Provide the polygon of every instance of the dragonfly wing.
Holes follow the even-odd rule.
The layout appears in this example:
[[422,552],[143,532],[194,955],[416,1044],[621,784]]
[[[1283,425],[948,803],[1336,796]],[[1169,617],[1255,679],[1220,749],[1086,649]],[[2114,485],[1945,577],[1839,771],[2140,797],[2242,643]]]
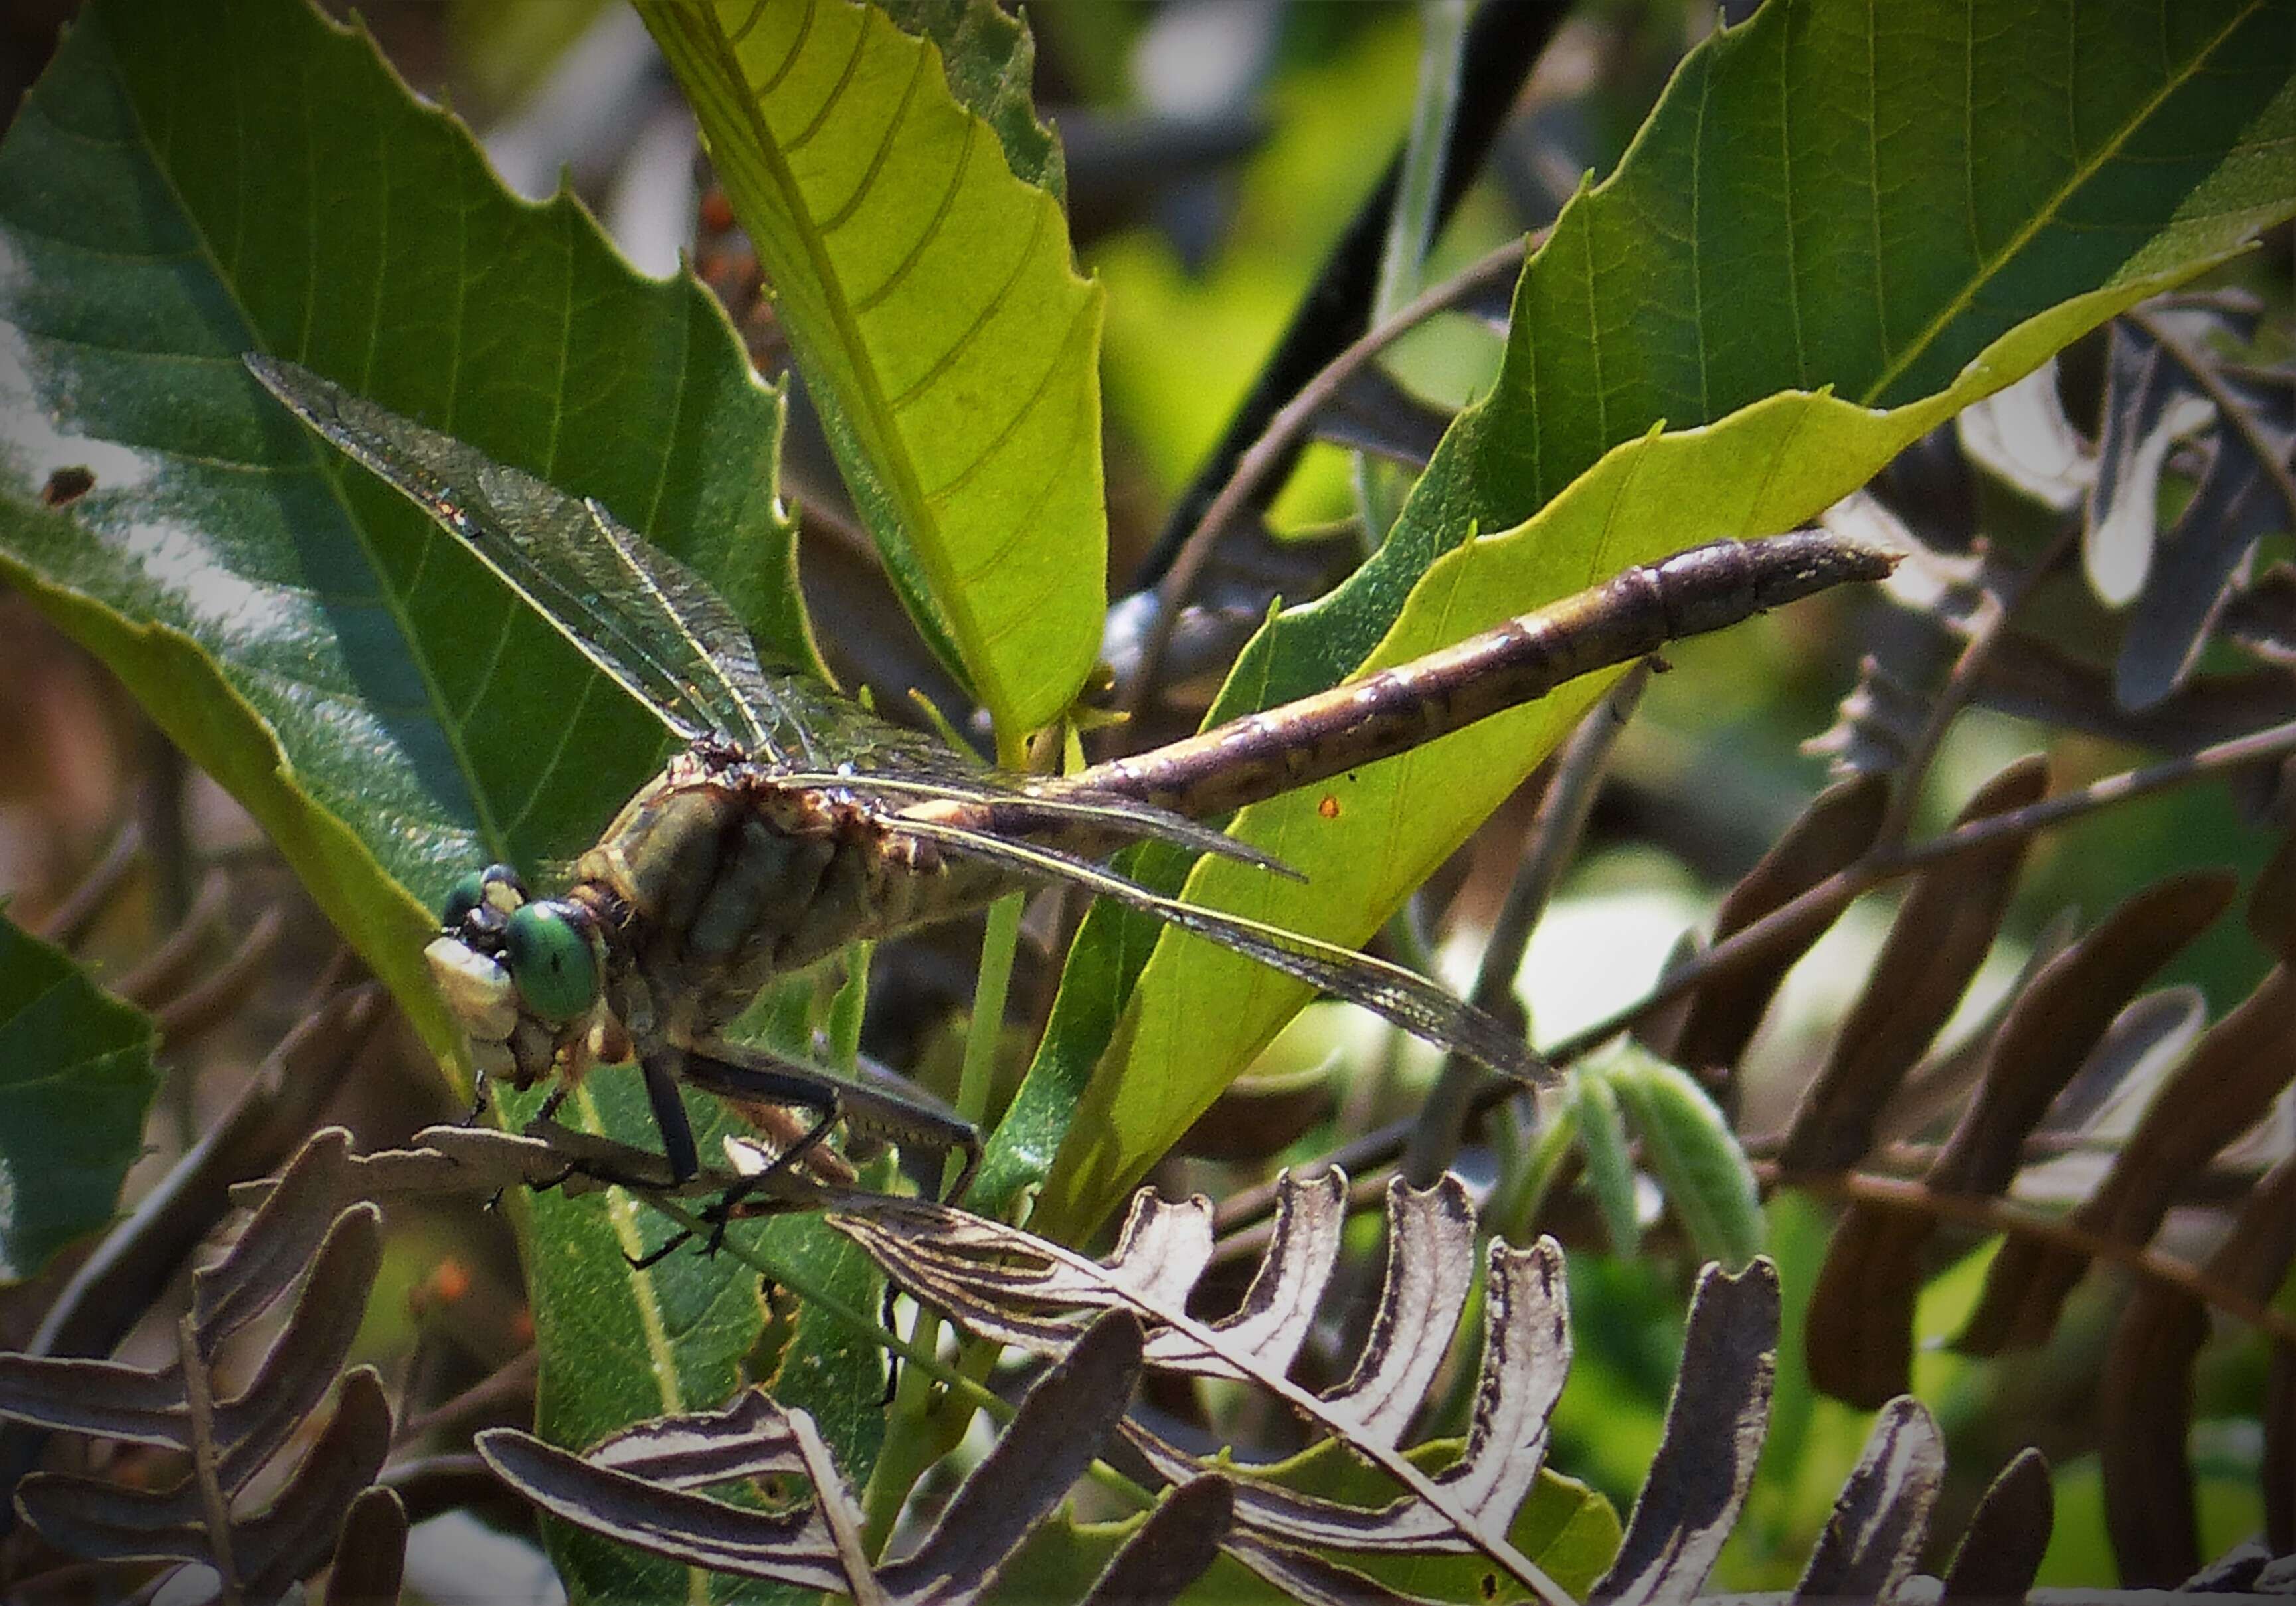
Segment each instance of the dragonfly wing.
[[465,545],[581,652],[685,740],[712,733],[756,752],[772,750],[782,729],[780,676],[767,673],[740,620],[699,575],[638,536],[594,500],[577,498],[537,478],[496,462],[466,444],[390,412],[291,362],[250,353],[246,365],[275,397],[330,442],[421,506],[434,521]]
[[899,829],[943,844],[956,853],[988,857],[1039,876],[1068,882],[1157,917],[1368,1010],[1439,1047],[1460,1052],[1493,1070],[1534,1086],[1552,1086],[1555,1073],[1520,1037],[1492,1016],[1414,971],[1273,925],[1190,904],[1155,892],[1096,864],[1058,849],[947,829],[904,818]]
[[923,816],[939,828],[957,830],[985,839],[992,850],[998,840],[1070,824],[1092,827],[1123,843],[1156,840],[1198,854],[1213,854],[1299,881],[1300,873],[1274,856],[1175,811],[1119,794],[1071,791],[1041,791],[1006,781],[1002,772],[981,766],[928,778],[889,774],[880,771],[789,772],[777,777],[785,783],[841,790],[884,804],[889,824],[905,828],[920,805],[954,805]]

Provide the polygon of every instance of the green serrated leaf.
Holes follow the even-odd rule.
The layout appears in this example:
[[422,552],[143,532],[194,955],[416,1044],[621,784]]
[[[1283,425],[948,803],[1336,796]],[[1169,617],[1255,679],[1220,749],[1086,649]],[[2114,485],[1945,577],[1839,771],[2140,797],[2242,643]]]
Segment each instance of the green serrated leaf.
[[1765,1232],[1758,1186],[1750,1164],[1726,1118],[1693,1077],[1628,1041],[1605,1063],[1603,1077],[1617,1093],[1642,1143],[1643,1157],[1700,1254],[1735,1274],[1762,1251]]
[[[1507,352],[1493,394],[1457,419],[1380,553],[1331,596],[1278,618],[1247,649],[1207,721],[1224,719],[1409,658],[1641,562],[1709,539],[1771,534],[1806,520],[1860,484],[1906,443],[2132,302],[2210,263],[2296,205],[2285,150],[2296,132],[2285,0],[2103,4],[2045,12],[2009,2],[1866,6],[1818,0],[1765,8],[1691,53],[1613,178],[1576,198],[1518,283]],[[992,1200],[1027,1186],[1056,1144],[1041,1230],[1071,1236],[1100,1219],[1306,999],[1302,986],[1183,937],[1156,937],[1120,914],[1095,909],[1079,937],[1044,1047],[982,1181]],[[1234,832],[1307,873],[1304,886],[1209,860],[1186,878],[1185,897],[1345,944],[1363,941],[1568,731],[1608,679],[1600,678],[1323,788],[1243,811]],[[1140,873],[1170,887],[1172,856],[1142,855]],[[1094,1074],[1122,1021],[1125,1049]]]
[[1636,1176],[1616,1091],[1610,1086],[1608,1063],[1576,1067],[1571,1076],[1587,1184],[1595,1199],[1613,1254],[1630,1258],[1639,1248],[1641,1235]]
[[60,1249],[111,1222],[127,1169],[143,1155],[144,1123],[160,1081],[152,1061],[155,1031],[148,1016],[99,988],[64,952],[32,937],[0,914],[0,1285],[38,1275]]
[[[0,572],[109,662],[179,744],[256,814],[324,908],[443,1052],[454,1039],[419,960],[430,906],[470,865],[502,858],[530,869],[579,851],[658,760],[660,728],[603,682],[465,553],[395,496],[302,432],[238,365],[246,349],[283,354],[577,493],[594,496],[709,575],[773,648],[808,657],[772,483],[779,400],[756,388],[716,306],[691,279],[660,284],[636,277],[570,200],[530,207],[499,190],[465,129],[414,102],[364,40],[284,0],[238,0],[194,13],[160,0],[91,5],[8,131],[0,165]],[[41,496],[52,473],[88,469],[94,488],[56,509]],[[296,162],[248,160],[256,151],[303,152]]]
[[[782,401],[757,384],[720,309],[691,278],[652,283],[632,273],[570,199],[529,206],[499,189],[466,129],[413,99],[360,34],[332,26],[299,0],[100,0],[87,7],[0,144],[0,573],[109,663],[174,739],[251,809],[332,917],[443,1052],[453,1034],[420,960],[438,899],[460,873],[494,858],[535,870],[583,849],[660,759],[662,733],[440,530],[295,424],[242,367],[250,348],[294,358],[383,404],[608,507],[709,577],[770,651],[811,658],[773,480]],[[719,1404],[760,1326],[753,1279],[728,1261],[627,1272],[613,1224],[551,1198],[521,1219],[544,1354],[542,1431],[573,1443],[647,1414]],[[574,1547],[560,1553],[570,1586],[589,1594],[684,1594],[685,1574]],[[652,1126],[626,1075],[603,1073],[589,1087],[624,1137],[651,1142]],[[60,468],[87,469],[94,487],[58,506],[42,494]]]
[[693,104],[718,171],[751,240],[845,478],[914,618],[1011,737],[1051,721],[1072,699],[1098,651],[1106,549],[1097,371],[1102,291],[1073,271],[1057,189],[1057,162],[1014,80],[1029,68],[1025,37],[983,4],[911,4],[903,13],[929,24],[925,37],[905,31],[883,11],[846,0],[642,0],[640,9]]

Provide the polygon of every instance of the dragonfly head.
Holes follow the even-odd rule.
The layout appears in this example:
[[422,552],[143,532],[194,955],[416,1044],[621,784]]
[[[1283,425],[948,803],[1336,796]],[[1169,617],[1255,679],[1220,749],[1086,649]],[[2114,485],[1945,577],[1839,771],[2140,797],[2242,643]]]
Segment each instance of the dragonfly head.
[[569,899],[533,899],[513,870],[498,864],[461,878],[449,893],[441,910],[442,934],[426,948],[426,957],[450,1009],[470,1039],[474,1060],[483,1074],[505,1077],[522,1088],[560,1067],[578,1075],[615,1034],[603,1001],[605,952],[597,918],[586,905]]

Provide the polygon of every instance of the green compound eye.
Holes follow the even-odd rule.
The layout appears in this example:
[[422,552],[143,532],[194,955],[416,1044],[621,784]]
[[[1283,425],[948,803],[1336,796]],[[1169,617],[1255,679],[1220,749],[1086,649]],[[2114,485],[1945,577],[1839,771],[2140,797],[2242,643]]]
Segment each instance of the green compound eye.
[[483,872],[474,871],[466,873],[457,880],[445,898],[441,909],[442,925],[449,934],[460,930],[466,918],[479,905],[484,894]]
[[511,914],[504,933],[504,959],[523,1002],[537,1017],[554,1025],[571,1020],[591,1008],[600,996],[601,985],[596,955],[587,937],[563,903],[549,901],[524,905]]

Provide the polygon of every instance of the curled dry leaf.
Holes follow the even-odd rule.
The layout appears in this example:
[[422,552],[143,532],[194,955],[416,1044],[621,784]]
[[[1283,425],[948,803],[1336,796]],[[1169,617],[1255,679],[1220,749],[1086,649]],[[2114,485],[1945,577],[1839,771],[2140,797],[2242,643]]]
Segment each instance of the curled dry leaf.
[[[1874,843],[1888,807],[1889,781],[1871,774],[1840,782],[1819,795],[1762,860],[1727,894],[1716,918],[1717,942],[1746,927],[1858,859]],[[1839,907],[1814,912],[1788,935],[1766,949],[1763,961],[1738,968],[1698,989],[1678,1037],[1660,1056],[1698,1074],[1735,1068],[1784,975],[1839,915]]]
[[[2120,1315],[2100,1381],[2101,1446],[2108,1526],[2123,1582],[2134,1587],[2169,1586],[2195,1570],[2202,1555],[2189,1449],[2195,1360],[2209,1332],[2208,1313],[2192,1295],[2149,1281],[2140,1283]],[[2227,1235],[2204,1264],[2210,1282],[2236,1288],[2259,1301],[2271,1298],[2296,1254],[2296,1159],[2284,1159],[2255,1186]]]
[[[391,1415],[378,1377],[369,1367],[341,1372],[381,1262],[380,1214],[371,1203],[339,1206],[349,1165],[346,1138],[338,1129],[310,1140],[231,1251],[194,1275],[191,1312],[181,1320],[176,1360],[156,1369],[100,1359],[0,1355],[0,1413],[47,1428],[168,1446],[188,1454],[197,1471],[166,1489],[126,1488],[80,1474],[35,1473],[17,1487],[18,1507],[50,1543],[83,1556],[182,1561],[216,1568],[234,1589],[260,1599],[277,1595],[327,1560],[348,1508],[376,1479],[390,1444]],[[221,1344],[293,1291],[298,1291],[276,1339],[238,1393],[217,1398],[211,1368]],[[234,1504],[305,1423],[341,1376],[340,1397],[327,1425],[261,1512],[242,1516]]]
[[2043,1561],[2054,1519],[2054,1497],[2047,1463],[2038,1451],[2028,1447],[2011,1461],[1983,1495],[1943,1580],[1942,1601],[1956,1602],[1997,1602],[2021,1598],[2030,1589]]
[[[2230,875],[2202,872],[2165,880],[2129,897],[2079,941],[2042,967],[2012,1005],[1986,1047],[1975,1094],[1923,1180],[1933,1192],[1995,1196],[2006,1190],[2022,1162],[2025,1143],[2139,986],[2224,909],[2235,887]],[[1824,1392],[1871,1409],[1908,1390],[1914,1307],[1933,1222],[1922,1214],[1858,1203],[1838,1222],[1810,1306],[1805,1332],[1813,1382]]]
[[[1036,1383],[995,1447],[964,1480],[931,1530],[905,1559],[873,1569],[862,1549],[863,1512],[809,1417],[752,1389],[726,1410],[670,1417],[625,1430],[579,1456],[512,1429],[490,1430],[477,1441],[489,1466],[523,1495],[565,1521],[662,1557],[730,1575],[836,1593],[890,1606],[975,1601],[993,1582],[1002,1563],[1054,1508],[1108,1440],[1132,1398],[1142,1369],[1140,1325],[1125,1311],[1110,1311],[1085,1326],[1066,1355]],[[1226,1528],[1218,1478],[1172,1497],[1177,1510],[1143,1526],[1112,1561],[1095,1599],[1171,1600],[1208,1566]],[[717,1484],[783,1476],[803,1477],[811,1491],[800,1504],[770,1512],[735,1506],[701,1492]]]
[[1594,1586],[1593,1600],[1623,1606],[1688,1600],[1702,1586],[1742,1506],[1767,1429],[1776,1362],[1781,1295],[1775,1268],[1759,1260],[1734,1278],[1710,1266],[1701,1276],[1685,1336],[1684,1355],[1657,1454],[1610,1571]]
[[[1790,1171],[1845,1168],[1864,1158],[1874,1142],[1874,1122],[1916,1061],[1947,1023],[1996,938],[2028,846],[2027,839],[2007,838],[1923,871],[1905,899],[1857,1001],[1836,1036],[1825,1067],[1803,1094],[1780,1151],[1779,1164]],[[2047,788],[2046,765],[2030,758],[2010,766],[1981,788],[1956,817],[1957,826],[2038,801]]]
[[[2075,1225],[2131,1245],[2149,1242],[2166,1214],[2180,1183],[2259,1120],[2296,1071],[2296,974],[2276,968],[2251,994],[2204,1035],[2183,1066],[2166,1080],[2097,1190],[2072,1213]],[[1972,1354],[1992,1354],[2045,1342],[2068,1295],[2087,1268],[2086,1258],[2062,1248],[2017,1239],[2006,1244],[1988,1269],[1985,1291],[1956,1347]]]
[[1882,1410],[1858,1463],[1846,1482],[1793,1595],[1797,1603],[1833,1599],[1890,1600],[1912,1572],[1926,1534],[1945,1465],[1942,1438],[1929,1413],[1915,1400],[1901,1396]]
[[[1174,1204],[1144,1191],[1137,1196],[1114,1252],[1102,1263],[1016,1229],[922,1200],[882,1200],[831,1216],[832,1224],[858,1241],[900,1286],[979,1334],[1042,1353],[1061,1353],[1097,1311],[1129,1308],[1151,1327],[1144,1355],[1150,1366],[1253,1381],[1400,1483],[1405,1494],[1377,1511],[1316,1499],[1259,1481],[1240,1481],[1234,1502],[1237,1525],[1269,1545],[1311,1544],[1358,1550],[1478,1550],[1549,1602],[1568,1598],[1511,1544],[1508,1528],[1539,1471],[1549,1414],[1569,1362],[1560,1253],[1548,1242],[1521,1252],[1495,1241],[1489,1252],[1484,1356],[1468,1444],[1456,1463],[1431,1478],[1400,1452],[1404,1434],[1441,1365],[1472,1282],[1474,1222],[1463,1184],[1447,1175],[1427,1191],[1396,1183],[1389,1189],[1389,1267],[1370,1336],[1349,1379],[1324,1396],[1308,1393],[1287,1377],[1337,1258],[1346,1194],[1344,1177],[1329,1169],[1308,1179],[1283,1178],[1271,1243],[1238,1312],[1210,1323],[1189,1315],[1185,1300],[1212,1254],[1211,1205],[1201,1197]],[[1180,1482],[1202,1470],[1193,1460],[1132,1424],[1126,1434],[1167,1479]]]

